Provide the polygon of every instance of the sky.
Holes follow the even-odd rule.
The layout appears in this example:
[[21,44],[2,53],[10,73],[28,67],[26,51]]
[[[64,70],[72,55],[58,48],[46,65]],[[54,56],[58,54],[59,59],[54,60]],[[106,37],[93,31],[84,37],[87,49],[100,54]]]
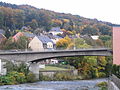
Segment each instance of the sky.
[[120,0],[0,0],[0,1],[9,3],[14,4],[20,5],[22,4],[26,4],[34,6],[38,8],[43,8],[45,9],[54,11],[62,13],[70,13],[74,15],[79,15],[84,17],[93,19],[95,18],[99,20],[104,21],[110,22],[116,24],[120,24]]

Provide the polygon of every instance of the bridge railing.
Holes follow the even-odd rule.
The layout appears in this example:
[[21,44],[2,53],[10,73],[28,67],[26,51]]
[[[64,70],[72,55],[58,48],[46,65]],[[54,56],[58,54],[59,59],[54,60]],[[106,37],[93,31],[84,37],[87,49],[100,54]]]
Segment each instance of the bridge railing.
[[[111,48],[103,47],[91,47],[89,48],[82,48],[70,49],[56,48],[58,49],[49,49],[39,50],[42,51],[60,51],[63,50],[61,51],[66,50],[79,50],[92,49],[109,49]],[[11,49],[9,50],[0,50],[0,52],[22,52],[27,51],[28,52],[33,50],[27,49],[28,50],[22,49]]]

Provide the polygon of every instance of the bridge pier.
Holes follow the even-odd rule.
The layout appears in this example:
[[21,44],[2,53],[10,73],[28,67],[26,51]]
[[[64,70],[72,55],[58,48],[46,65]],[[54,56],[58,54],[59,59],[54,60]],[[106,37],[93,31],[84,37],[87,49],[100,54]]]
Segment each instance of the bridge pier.
[[39,80],[39,64],[35,62],[32,62],[30,65],[29,69],[35,76],[36,80]]

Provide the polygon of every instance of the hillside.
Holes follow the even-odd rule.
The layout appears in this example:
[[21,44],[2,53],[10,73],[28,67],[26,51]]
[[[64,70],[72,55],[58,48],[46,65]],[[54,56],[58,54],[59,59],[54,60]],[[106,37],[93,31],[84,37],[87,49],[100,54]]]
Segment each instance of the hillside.
[[27,26],[31,32],[35,32],[37,29],[38,27],[41,30],[49,31],[51,27],[59,27],[67,31],[74,31],[81,34],[100,35],[111,35],[111,26],[114,24],[107,22],[99,21],[96,19],[90,19],[82,17],[78,15],[74,15],[70,14],[60,13],[43,9],[39,9],[29,5],[18,5],[6,3],[0,2],[0,28],[5,30],[7,32],[9,30],[11,30],[13,32],[17,29],[21,30],[20,29],[24,26]]

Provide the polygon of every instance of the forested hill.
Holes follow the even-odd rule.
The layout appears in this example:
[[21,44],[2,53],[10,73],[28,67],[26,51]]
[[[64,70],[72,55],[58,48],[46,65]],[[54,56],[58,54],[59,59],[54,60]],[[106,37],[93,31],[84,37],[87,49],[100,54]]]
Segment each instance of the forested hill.
[[19,30],[24,26],[25,26],[29,27],[31,32],[33,32],[38,28],[42,28],[42,30],[44,30],[49,31],[51,27],[60,27],[62,29],[69,31],[75,31],[81,34],[101,35],[110,35],[111,33],[111,27],[112,23],[105,22],[99,21],[96,19],[90,19],[82,17],[78,15],[74,15],[70,14],[60,13],[43,9],[39,9],[29,5],[18,5],[6,3],[0,2],[0,29],[4,29],[6,31],[10,30],[13,31],[17,29],[19,29]]

